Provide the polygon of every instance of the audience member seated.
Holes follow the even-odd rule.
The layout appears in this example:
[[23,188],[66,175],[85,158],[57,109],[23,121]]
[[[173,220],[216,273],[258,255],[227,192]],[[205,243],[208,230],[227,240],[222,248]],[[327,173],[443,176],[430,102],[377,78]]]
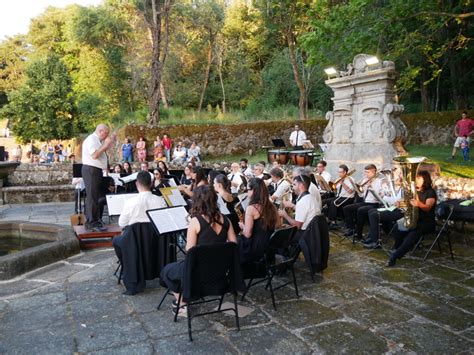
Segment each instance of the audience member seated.
[[409,201],[414,208],[418,208],[418,218],[416,227],[413,229],[405,230],[398,225],[398,227],[394,235],[395,241],[392,253],[386,265],[390,267],[395,265],[397,260],[402,258],[407,253],[415,246],[422,236],[434,232],[436,227],[435,214],[435,209],[437,197],[436,193],[432,186],[432,180],[429,172],[425,170],[417,172],[416,182],[417,197]]
[[236,233],[240,233],[239,218],[236,211],[236,204],[239,203],[239,198],[231,194],[230,189],[230,183],[227,177],[223,174],[219,173],[213,178],[213,187],[216,192],[218,196],[218,205],[224,205],[228,211],[225,215],[229,218]]
[[172,158],[173,158],[171,162],[172,164],[181,165],[185,163],[186,159],[186,149],[183,147],[181,142],[179,142],[176,146],[173,152]]
[[160,168],[156,168],[155,170],[154,168],[154,180],[153,185],[151,190],[153,194],[158,196],[162,196],[162,194],[160,190],[159,189],[167,187],[171,187],[168,179],[163,178],[163,172]]
[[310,183],[310,178],[304,175],[300,175],[293,178],[293,190],[298,196],[295,206],[291,201],[282,202],[286,208],[294,208],[295,212],[295,218],[290,217],[285,208],[278,211],[279,215],[285,219],[291,226],[296,226],[298,229],[292,241],[296,242],[301,238],[312,219],[317,215],[321,214],[321,210],[314,199],[308,191]]
[[[163,198],[153,195],[150,190],[152,181],[148,173],[142,171],[138,173],[136,183],[137,189],[139,192],[138,196],[131,198],[124,207],[119,219],[119,226],[124,228],[123,235],[113,238],[113,245],[118,258],[122,263],[124,254],[129,255],[130,248],[136,248],[136,244],[132,238],[127,238],[131,227],[139,223],[145,223],[150,225],[148,229],[152,228],[148,217],[145,212],[150,209],[165,208],[166,204]],[[124,271],[124,283],[127,287],[125,294],[132,295],[143,290],[145,284],[131,282],[127,282],[126,277],[129,271],[124,269],[127,266],[134,268],[136,264],[143,265],[152,261],[143,259],[145,260],[127,260],[127,263],[123,263]],[[137,250],[135,257],[140,257],[140,251]],[[143,270],[133,270],[139,273],[143,273]],[[139,275],[145,278],[147,275]]]
[[274,230],[280,226],[280,220],[276,208],[270,200],[267,188],[263,180],[256,178],[251,178],[248,184],[247,195],[249,200],[249,204],[245,212],[244,223],[240,222],[239,226],[242,231],[239,237],[239,248],[241,263],[245,263],[260,260],[263,256],[267,248],[270,237]]
[[[199,186],[194,191],[190,213],[191,218],[187,232],[186,252],[197,245],[204,245],[230,242],[237,243],[236,236],[231,224],[229,220],[221,214],[217,205],[216,193],[208,186]],[[184,274],[185,259],[177,262],[166,265],[161,274],[161,279],[165,284],[173,293],[177,301],[181,291],[181,286]],[[185,307],[177,310],[180,315],[187,315],[187,311]]]
[[201,161],[200,156],[200,147],[193,141],[190,147],[187,152],[187,162],[191,161],[191,160],[195,162],[199,162]]

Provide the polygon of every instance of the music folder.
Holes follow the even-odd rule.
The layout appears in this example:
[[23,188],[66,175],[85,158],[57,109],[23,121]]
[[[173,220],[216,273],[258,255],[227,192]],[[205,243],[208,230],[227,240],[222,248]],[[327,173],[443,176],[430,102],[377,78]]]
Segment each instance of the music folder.
[[182,231],[187,229],[189,224],[188,219],[189,214],[184,207],[180,206],[181,207],[174,207],[158,209],[147,210],[146,212],[151,222],[160,235],[161,234],[176,232]]
[[187,206],[187,204],[177,187],[167,187],[163,188],[160,188],[159,190],[169,207],[186,206]]
[[74,163],[72,167],[73,169],[73,178],[82,178],[82,168],[83,164],[81,163]]

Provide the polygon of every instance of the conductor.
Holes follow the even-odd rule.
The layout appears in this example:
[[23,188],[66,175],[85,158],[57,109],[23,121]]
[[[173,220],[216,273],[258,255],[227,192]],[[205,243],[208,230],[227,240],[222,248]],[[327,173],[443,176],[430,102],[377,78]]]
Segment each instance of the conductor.
[[106,231],[107,229],[103,224],[100,218],[100,212],[98,200],[100,196],[102,183],[103,171],[107,169],[107,159],[106,150],[112,146],[116,138],[115,134],[109,135],[109,127],[104,124],[99,124],[96,128],[95,132],[91,134],[84,140],[82,148],[82,158],[83,164],[82,171],[82,175],[85,186],[86,192],[85,210],[86,220],[85,226],[86,230],[98,232]]

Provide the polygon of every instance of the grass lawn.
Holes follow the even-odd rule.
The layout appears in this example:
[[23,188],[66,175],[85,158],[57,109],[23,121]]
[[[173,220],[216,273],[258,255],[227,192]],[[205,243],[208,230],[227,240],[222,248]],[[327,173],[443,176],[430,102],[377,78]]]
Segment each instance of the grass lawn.
[[[446,159],[450,157],[452,147],[446,146],[407,146],[410,155],[423,156],[427,157],[430,160],[440,165],[442,175],[445,176],[453,177],[474,178],[474,152],[471,153],[471,161],[464,164],[461,153],[458,150],[457,157],[454,161]],[[206,161],[215,162],[238,162],[243,155],[226,155],[217,157],[205,158]],[[267,160],[266,151],[263,150],[256,153],[255,155],[248,157],[249,163],[253,164],[262,160],[266,162]]]

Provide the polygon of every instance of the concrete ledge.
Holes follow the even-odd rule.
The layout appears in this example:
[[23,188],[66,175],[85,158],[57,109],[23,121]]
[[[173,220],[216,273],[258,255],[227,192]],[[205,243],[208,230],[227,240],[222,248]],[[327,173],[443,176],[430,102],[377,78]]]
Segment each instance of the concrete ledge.
[[5,187],[0,189],[0,194],[3,204],[41,203],[54,202],[67,202],[74,201],[74,186],[70,184],[66,185],[52,185],[30,186],[17,186]]
[[29,271],[69,257],[80,252],[79,243],[73,231],[70,227],[64,227],[47,224],[37,223],[28,223],[12,221],[10,222],[0,222],[0,240],[2,236],[13,235],[18,235],[33,239],[46,240],[50,242],[38,246],[32,247],[16,253],[0,257],[0,280],[5,280],[10,279]]

